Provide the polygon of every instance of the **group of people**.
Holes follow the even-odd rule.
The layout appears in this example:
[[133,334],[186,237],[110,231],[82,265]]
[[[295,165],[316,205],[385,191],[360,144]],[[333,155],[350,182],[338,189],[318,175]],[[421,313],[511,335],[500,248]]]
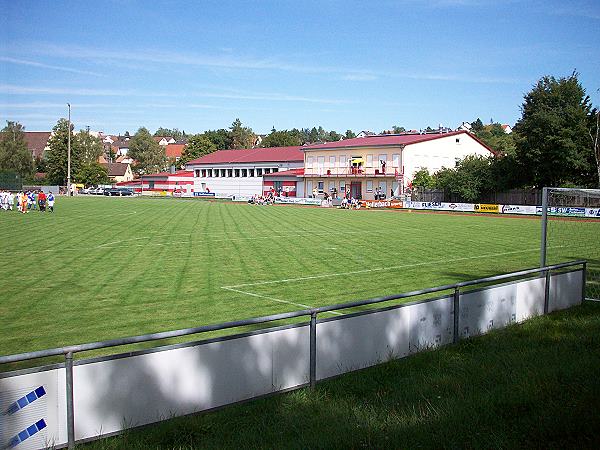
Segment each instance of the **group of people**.
[[353,197],[348,198],[345,195],[341,202],[340,207],[342,209],[360,209],[361,205],[361,201]]
[[272,205],[274,202],[275,198],[274,191],[270,191],[265,195],[259,195],[255,194],[248,200],[248,204],[261,205]]
[[50,192],[47,194],[40,190],[34,191],[21,192],[14,194],[8,191],[0,191],[0,209],[4,211],[14,211],[16,205],[16,212],[26,213],[32,210],[38,210],[41,212],[49,211],[54,213],[55,196]]

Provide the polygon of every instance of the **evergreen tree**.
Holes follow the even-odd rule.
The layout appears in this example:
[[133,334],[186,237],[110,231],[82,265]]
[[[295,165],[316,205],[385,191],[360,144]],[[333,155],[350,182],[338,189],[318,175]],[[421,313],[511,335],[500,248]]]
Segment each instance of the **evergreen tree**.
[[188,162],[192,160],[196,159],[213,152],[217,150],[217,148],[213,142],[204,134],[197,134],[189,137],[188,142],[183,151],[182,156],[180,160],[180,164],[184,165]]
[[73,137],[73,123],[70,128],[67,119],[61,118],[53,128],[53,133],[48,142],[49,149],[45,153],[46,164],[47,182],[51,184],[66,185],[67,181],[68,157],[68,137],[71,133],[71,176],[74,181],[73,175],[77,173],[81,165],[81,159],[79,141]]
[[256,137],[254,133],[251,128],[243,126],[239,118],[237,117],[230,128],[230,133],[232,141],[232,148],[237,149],[252,148],[254,144]]

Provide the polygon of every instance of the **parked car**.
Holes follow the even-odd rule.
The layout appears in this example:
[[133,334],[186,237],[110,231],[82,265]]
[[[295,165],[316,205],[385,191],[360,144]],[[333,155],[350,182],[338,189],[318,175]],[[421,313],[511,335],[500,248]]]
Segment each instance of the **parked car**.
[[105,196],[129,196],[133,195],[133,193],[130,189],[124,188],[111,188],[107,189],[104,189],[104,192],[103,192]]
[[94,195],[103,195],[104,193],[104,188],[100,187],[95,187],[97,188],[92,189],[90,193]]
[[91,188],[82,188],[79,192],[80,194],[84,194],[88,195],[91,194]]

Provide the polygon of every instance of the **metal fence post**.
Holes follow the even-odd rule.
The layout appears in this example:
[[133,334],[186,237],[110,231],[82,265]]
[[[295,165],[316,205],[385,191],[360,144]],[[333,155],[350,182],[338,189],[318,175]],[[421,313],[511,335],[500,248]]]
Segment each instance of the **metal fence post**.
[[460,290],[458,286],[454,289],[453,302],[454,313],[453,322],[453,343],[457,343],[460,339],[459,332],[459,314],[460,310],[459,306],[460,294]]
[[549,310],[550,289],[551,277],[551,271],[546,269],[545,274],[545,286],[544,307],[544,314],[548,314]]
[[587,272],[587,262],[584,262],[582,266],[582,304],[585,300],[586,298],[586,292]]
[[312,311],[310,322],[310,371],[309,369],[310,385],[311,389],[315,388],[316,382],[316,325],[317,313]]
[[548,188],[544,186],[542,194],[542,213],[541,236],[541,242],[540,263],[540,267],[546,267],[546,256],[547,232],[548,210]]
[[74,427],[74,418],[73,395],[73,352],[69,352],[65,354],[66,383],[66,392],[67,414],[67,424],[68,444],[68,448],[72,450],[75,446]]

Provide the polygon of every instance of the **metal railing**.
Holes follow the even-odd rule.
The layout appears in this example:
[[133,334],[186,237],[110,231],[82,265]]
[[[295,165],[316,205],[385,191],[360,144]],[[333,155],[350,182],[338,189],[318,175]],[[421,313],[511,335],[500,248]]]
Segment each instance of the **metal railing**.
[[265,323],[305,316],[310,316],[310,329],[309,386],[314,389],[316,382],[316,338],[317,314],[371,305],[394,300],[399,300],[417,296],[453,290],[454,319],[453,328],[453,343],[459,342],[459,328],[460,292],[461,288],[526,276],[541,273],[545,278],[544,314],[548,313],[549,299],[550,277],[552,271],[581,265],[583,273],[583,284],[582,299],[585,298],[586,271],[587,261],[583,260],[577,260],[559,264],[529,269],[467,281],[413,291],[394,295],[301,310],[242,320],[171,331],[134,336],[90,343],[4,356],[0,356],[0,364],[5,364],[34,359],[63,355],[65,359],[67,407],[67,424],[68,448],[73,448],[75,443],[74,432],[73,381],[73,355],[76,353],[183,336]]

